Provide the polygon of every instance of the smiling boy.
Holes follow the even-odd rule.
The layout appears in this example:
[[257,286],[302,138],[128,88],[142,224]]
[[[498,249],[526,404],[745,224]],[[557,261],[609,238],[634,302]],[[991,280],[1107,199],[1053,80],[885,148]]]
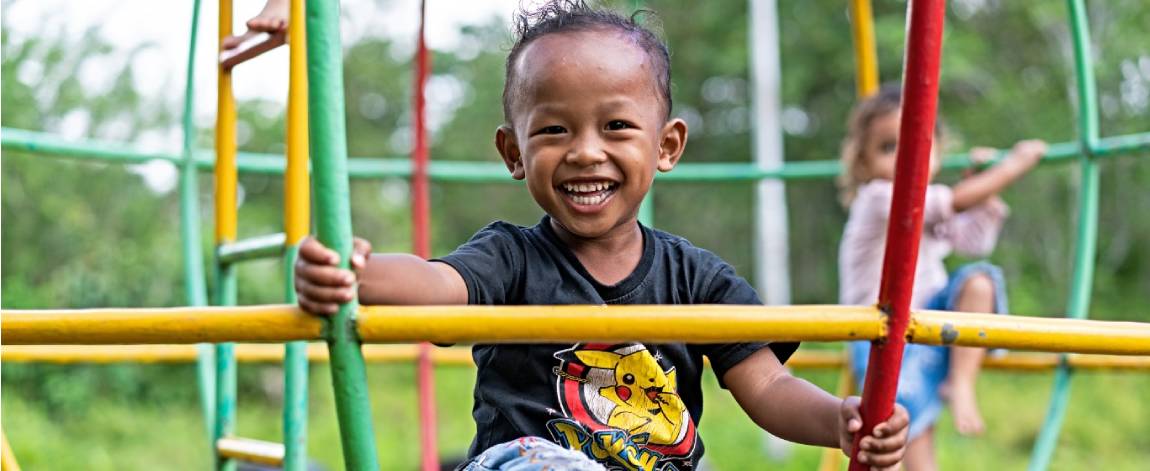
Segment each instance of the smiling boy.
[[[367,243],[358,239],[351,261],[354,273],[336,268],[337,255],[310,238],[301,246],[296,282],[300,305],[311,313],[330,314],[357,293],[362,304],[465,304],[490,305],[623,304],[762,304],[753,289],[717,256],[671,234],[644,227],[637,222],[637,211],[657,172],[672,171],[682,154],[689,134],[685,121],[671,117],[670,60],[666,46],[652,33],[630,19],[570,1],[551,3],[518,19],[518,40],[508,56],[504,101],[505,123],[496,130],[495,144],[514,179],[525,180],[532,197],[547,214],[532,228],[495,221],[445,258],[429,261],[402,254],[371,254]],[[842,400],[790,375],[782,365],[798,344],[765,342],[721,344],[555,344],[475,345],[473,354],[477,367],[473,414],[477,428],[466,469],[544,469],[691,469],[704,454],[697,428],[703,409],[701,382],[705,356],[720,382],[758,425],[781,437],[802,443],[848,449],[860,424],[857,398]],[[906,413],[902,409],[862,441],[863,460],[880,467],[897,465],[905,444]],[[627,331],[623,319],[616,328]]]

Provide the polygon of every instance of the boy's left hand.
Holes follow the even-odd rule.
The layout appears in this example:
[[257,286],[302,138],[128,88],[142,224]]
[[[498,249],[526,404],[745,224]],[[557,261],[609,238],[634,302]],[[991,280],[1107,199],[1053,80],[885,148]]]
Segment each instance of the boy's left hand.
[[[906,446],[909,422],[909,416],[905,408],[897,404],[892,415],[888,420],[875,426],[871,435],[863,438],[860,443],[859,460],[875,469],[896,469],[904,454]],[[850,456],[855,434],[862,428],[862,420],[859,408],[862,400],[857,396],[850,396],[843,401],[840,409],[839,434],[840,446],[846,455]]]

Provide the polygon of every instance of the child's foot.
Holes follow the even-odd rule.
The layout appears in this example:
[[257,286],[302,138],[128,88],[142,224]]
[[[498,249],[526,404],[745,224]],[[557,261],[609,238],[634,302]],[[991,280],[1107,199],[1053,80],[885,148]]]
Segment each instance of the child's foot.
[[235,35],[225,38],[222,45],[225,50],[237,47],[245,41],[255,35],[261,33],[275,34],[284,32],[288,26],[289,6],[288,0],[268,0],[260,13],[246,22],[249,31],[241,35]]
[[943,390],[943,395],[949,402],[957,431],[963,436],[974,436],[981,435],[984,431],[985,425],[979,410],[973,385],[954,385],[948,384]]

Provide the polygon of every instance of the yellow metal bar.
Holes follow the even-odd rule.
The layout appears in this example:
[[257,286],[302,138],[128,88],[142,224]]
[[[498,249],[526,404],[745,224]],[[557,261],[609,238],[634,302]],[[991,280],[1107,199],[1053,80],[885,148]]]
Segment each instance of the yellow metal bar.
[[[366,362],[377,363],[412,362],[417,361],[419,353],[417,345],[363,345],[362,350]],[[474,366],[470,348],[462,347],[454,347],[452,348],[433,348],[430,353],[432,362],[438,365],[451,366]],[[329,361],[326,348],[317,345],[309,347],[309,359],[316,361]]]
[[244,438],[231,437],[217,439],[216,445],[220,456],[252,463],[262,464],[277,467],[282,466],[285,450],[283,444]]
[[[230,70],[225,69],[222,65],[218,65],[216,140],[215,191],[215,211],[216,223],[215,242],[221,244],[235,240],[237,231],[237,213],[236,110],[232,87],[232,76]],[[233,18],[230,0],[221,0],[219,15],[219,50],[223,50],[222,44],[224,39],[231,35]]]
[[860,97],[865,97],[877,92],[879,84],[879,79],[872,10],[870,0],[850,0],[850,11],[853,43],[855,55],[857,92]]
[[[1070,354],[1065,358],[1068,365],[1079,370],[1150,370],[1150,357],[1144,356],[1129,356],[1082,354]],[[983,369],[1002,369],[1032,371],[1044,371],[1054,369],[1061,361],[1059,355],[1049,354],[1011,354],[1003,357],[985,359],[983,363]]]
[[[1136,356],[1093,354],[1068,354],[1066,360],[1069,366],[1079,370],[1150,370],[1150,356]],[[1050,353],[1011,353],[1003,356],[987,357],[983,362],[982,369],[1022,371],[1047,371],[1055,368],[1061,360],[1059,355]],[[844,367],[848,364],[844,355],[825,351],[798,351],[788,361],[786,366],[795,369],[835,369]],[[849,369],[845,369],[839,379],[839,388],[835,393],[840,396],[845,396],[853,393],[854,380],[851,376]]]
[[[0,345],[0,359],[4,362],[26,363],[30,362],[62,364],[161,363],[186,363],[196,361],[195,345]],[[1082,354],[1071,354],[1066,358],[1069,365],[1080,370],[1150,370],[1150,356],[1129,356]],[[1052,370],[1060,361],[1058,355],[1041,353],[1013,353],[1002,357],[987,358],[983,364],[983,369],[1038,371]],[[372,363],[399,363],[414,362],[417,357],[417,345],[383,345],[375,344],[362,346],[365,361]],[[787,366],[796,370],[841,368],[846,364],[841,355],[832,352],[799,350],[788,360]],[[283,360],[283,350],[279,345],[265,344],[240,344],[235,347],[236,361],[248,363],[277,363]],[[470,349],[465,347],[435,348],[431,352],[433,363],[449,367],[473,366]],[[327,362],[329,358],[325,344],[308,344],[307,356],[310,362]],[[841,396],[851,392],[840,388]],[[844,384],[854,384],[848,380]]]
[[1055,352],[1099,353],[1125,355],[1150,355],[1150,323],[1096,321],[1073,319],[1012,316],[934,311],[920,311],[913,314],[907,336],[910,342],[934,345],[953,345]]
[[[7,345],[0,347],[0,360],[7,362],[33,362],[63,364],[104,364],[129,362],[138,363],[183,363],[196,361],[196,347],[192,345],[177,345]],[[417,345],[364,345],[362,349],[366,362],[389,363],[412,362],[417,358]],[[235,348],[236,361],[251,363],[277,363],[283,360],[284,350],[281,346],[270,344],[237,344]],[[470,348],[460,347],[432,349],[431,356],[434,363],[445,366],[473,366]],[[325,344],[314,343],[307,346],[307,358],[313,362],[327,362],[330,358]]]
[[0,471],[19,471],[21,469],[9,444],[5,434],[1,428],[0,430],[0,452]]
[[[882,314],[874,307],[829,305],[787,306],[681,305],[669,306],[363,306],[357,323],[360,336],[367,342],[382,343],[439,342],[444,343],[590,341],[716,342],[771,339],[816,341],[871,340],[884,336]],[[320,339],[322,322],[289,304],[238,307],[158,308],[26,311],[0,310],[0,328],[6,345],[95,344],[156,344],[235,341],[270,342]],[[914,343],[1044,351],[1132,355],[1150,355],[1150,323],[1100,321],[929,311],[913,313],[909,338]]]
[[0,345],[0,361],[23,363],[27,362],[65,364],[158,363],[183,363],[195,361],[197,349],[195,345],[152,345],[146,346],[134,345],[99,346],[85,345]]
[[153,344],[239,341],[254,342],[280,342],[288,340],[317,340],[321,338],[323,322],[318,318],[304,313],[293,306],[283,305],[264,305],[245,307],[210,307],[22,311],[2,311],[0,321],[4,343],[8,345],[97,344]]
[[589,341],[712,342],[766,340],[811,340],[824,341],[873,339],[882,337],[885,328],[879,311],[873,307],[828,305],[797,306],[673,305],[630,305],[626,306],[469,306],[423,306],[419,307],[361,306],[357,321],[360,337],[364,342],[385,343],[401,343],[424,341],[439,343],[544,342]]
[[[671,306],[380,306],[362,308],[357,322],[361,338],[373,343],[405,343],[421,341],[448,343],[501,341],[515,342],[642,340],[646,341],[799,340],[870,340],[883,336],[880,311],[871,307],[837,306],[771,306],[681,305]],[[16,345],[81,344],[155,344],[236,341],[261,342],[319,339],[321,320],[287,304],[238,307],[99,309],[84,310],[0,311],[4,343]]]
[[308,167],[309,155],[308,142],[308,107],[307,54],[303,1],[292,1],[290,5],[292,9],[289,24],[289,93],[287,109],[287,162],[285,172],[285,190],[284,219],[287,246],[297,244],[309,233],[310,213],[309,208],[310,193]]

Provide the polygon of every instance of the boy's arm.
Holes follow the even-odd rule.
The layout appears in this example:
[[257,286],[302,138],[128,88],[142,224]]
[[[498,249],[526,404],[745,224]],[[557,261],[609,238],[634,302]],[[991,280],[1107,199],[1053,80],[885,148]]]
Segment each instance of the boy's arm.
[[828,447],[839,447],[838,423],[841,400],[806,381],[792,376],[783,366],[770,348],[763,348],[740,362],[725,373],[723,380],[739,404],[753,421],[764,429],[784,439],[805,444]]
[[[765,430],[790,441],[819,446],[839,448],[849,456],[854,435],[862,426],[858,397],[841,400],[806,381],[793,376],[784,368],[770,348],[763,348],[730,369],[723,375],[723,380],[739,404],[753,421]],[[903,407],[897,405],[891,418],[875,427],[872,435],[862,438],[859,457],[861,462],[879,467],[894,467],[900,462],[905,451],[909,416]]]
[[367,261],[366,266],[358,272],[359,280],[358,292],[360,303],[367,305],[385,304],[394,305],[432,305],[467,304],[468,296],[466,284],[458,272],[448,264],[440,262],[430,262],[414,255],[404,254],[372,254]]
[[983,171],[962,180],[953,187],[953,208],[957,213],[981,204],[1002,191],[1011,184],[1020,178],[1036,165],[1046,152],[1046,144],[1038,140],[1028,140],[1015,143],[1008,156],[999,163]]
[[315,314],[335,314],[340,304],[350,301],[357,291],[361,304],[467,304],[467,288],[462,278],[452,267],[440,262],[429,262],[415,256],[403,254],[371,254],[370,244],[362,239],[356,239],[351,257],[351,270],[338,268],[339,255],[325,247],[313,238],[307,238],[301,244],[295,269],[296,275],[295,285],[300,307]]

